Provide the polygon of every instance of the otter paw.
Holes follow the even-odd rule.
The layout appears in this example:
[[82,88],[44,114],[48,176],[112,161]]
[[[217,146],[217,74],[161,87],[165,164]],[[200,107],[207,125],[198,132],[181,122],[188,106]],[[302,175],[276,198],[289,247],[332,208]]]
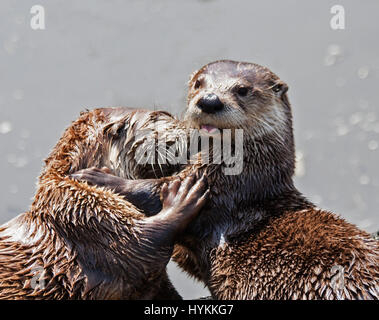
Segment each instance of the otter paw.
[[69,175],[70,178],[80,181],[84,181],[91,185],[102,187],[108,187],[112,189],[117,190],[123,187],[125,180],[112,174],[111,175],[112,171],[108,168],[104,167],[100,169],[95,167],[83,169]]
[[191,220],[195,218],[205,204],[209,194],[209,191],[206,179],[204,173],[200,179],[196,181],[196,174],[192,174],[181,182],[180,179],[173,180],[169,185],[165,184],[162,188],[161,192],[162,202],[162,210],[159,215],[163,219],[172,221],[179,231],[185,229]]

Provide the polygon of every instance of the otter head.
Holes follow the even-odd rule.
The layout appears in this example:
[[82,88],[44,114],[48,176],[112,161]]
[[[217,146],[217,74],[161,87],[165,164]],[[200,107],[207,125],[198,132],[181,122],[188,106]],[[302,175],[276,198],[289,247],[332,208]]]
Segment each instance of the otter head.
[[252,172],[259,183],[280,184],[291,184],[295,161],[291,109],[287,94],[288,86],[273,73],[269,69],[253,63],[239,62],[227,60],[222,60],[207,64],[192,75],[189,83],[188,106],[184,117],[189,127],[200,129],[211,134],[214,129],[243,129],[244,158],[250,165],[247,169]]
[[[170,175],[179,170],[181,163],[172,163],[172,155],[169,151],[165,152],[160,143],[164,141],[167,148],[175,144],[177,135],[182,136],[178,133],[186,133],[178,127],[179,121],[174,119],[169,113],[162,111],[148,111],[140,109],[133,109],[118,107],[114,108],[104,108],[100,110],[105,119],[104,124],[100,133],[102,145],[102,157],[101,164],[111,169],[119,177],[131,179],[139,179],[158,178]],[[185,140],[183,136],[181,140]]]
[[193,74],[189,82],[188,103],[185,118],[192,127],[209,131],[213,128],[223,129],[228,128],[232,129],[239,128],[246,130],[246,133],[255,137],[275,132],[280,134],[282,127],[286,126],[286,122],[289,115],[289,105],[287,95],[288,86],[267,68],[251,63],[224,60],[209,63]]

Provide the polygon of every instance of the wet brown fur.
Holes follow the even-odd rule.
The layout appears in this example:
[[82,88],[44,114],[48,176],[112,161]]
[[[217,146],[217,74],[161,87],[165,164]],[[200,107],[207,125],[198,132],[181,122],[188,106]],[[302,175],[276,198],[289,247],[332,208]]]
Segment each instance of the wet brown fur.
[[[229,61],[218,61],[204,67],[194,74],[189,84],[189,103],[183,124],[169,116],[161,114],[160,125],[155,125],[153,133],[166,133],[169,141],[175,138],[169,134],[184,126],[198,128],[203,124],[211,124],[218,128],[244,128],[244,171],[238,175],[225,175],[222,170],[223,165],[211,164],[206,166],[188,165],[178,174],[183,177],[194,170],[200,172],[207,170],[208,183],[211,187],[210,199],[201,213],[188,227],[176,244],[173,258],[184,270],[208,286],[214,299],[379,299],[379,244],[369,235],[332,213],[318,209],[304,197],[295,187],[292,180],[295,164],[291,109],[286,92],[288,87],[268,69],[254,64]],[[117,175],[125,178],[143,179],[172,174],[180,168],[167,166],[137,166],[134,157],[136,148],[147,136],[132,138],[140,128],[157,121],[152,112],[141,113],[134,120],[129,117],[115,117],[114,123],[109,124],[109,130],[121,131],[121,139],[114,157],[117,163],[129,163],[128,167],[121,171],[111,163],[90,164],[100,166],[105,165],[115,170]],[[195,107],[197,99],[206,92],[216,92],[227,106],[225,113],[212,116],[201,114]],[[334,274],[332,269],[336,264],[344,268],[345,287],[341,292],[332,286]],[[103,191],[106,196],[105,208],[113,207],[119,199],[114,194]],[[238,97],[233,90],[240,86],[252,86],[246,98]],[[123,201],[119,212],[133,212],[135,208],[126,206]],[[129,112],[122,109],[112,109],[104,112],[111,114]],[[203,78],[201,86],[195,90],[194,85],[199,76]],[[52,192],[42,193],[44,199],[50,199]],[[81,280],[81,289],[75,291],[83,293],[85,280]],[[153,187],[160,189],[162,180],[158,180]],[[62,198],[74,197],[72,193]],[[58,253],[50,254],[50,259]],[[74,169],[81,169],[79,164]],[[272,91],[278,85],[278,90]]]
[[[215,299],[379,299],[379,243],[368,234],[334,214],[317,208],[302,196],[294,186],[292,178],[295,166],[294,146],[291,109],[287,94],[288,86],[268,69],[255,64],[230,61],[217,61],[205,66],[193,75],[189,83],[188,105],[185,118],[189,124],[194,127],[209,123],[219,128],[231,126],[244,129],[244,169],[240,175],[232,176],[223,175],[219,167],[209,171],[208,182],[211,187],[211,196],[208,205],[191,225],[176,247],[173,258],[187,272],[206,284]],[[207,92],[216,93],[227,106],[217,115],[203,115],[196,107],[197,99]],[[332,284],[337,273],[332,268],[337,265],[343,267],[344,285],[342,291]],[[233,93],[240,86],[248,86],[249,96],[241,98]]]
[[[287,94],[287,85],[268,69],[255,64],[230,61],[217,61],[205,66],[193,75],[189,83],[188,105],[183,124],[188,127],[199,128],[205,124],[220,128],[244,128],[244,164],[242,173],[237,175],[225,175],[223,171],[225,164],[187,165],[178,175],[183,176],[194,170],[200,172],[206,170],[211,192],[208,203],[201,213],[188,227],[176,244],[173,258],[183,269],[207,286],[215,299],[379,299],[379,244],[371,236],[333,213],[318,209],[295,188],[292,180],[295,167],[295,151],[292,126],[292,113]],[[206,93],[216,93],[225,105],[221,113],[205,114],[195,104]],[[238,89],[242,86],[248,88],[248,93],[245,97],[238,96]],[[344,279],[343,290],[335,285],[341,282],[342,275]],[[343,268],[342,274],[336,274],[335,266]],[[135,174],[134,178],[143,178]],[[177,123],[177,128],[183,126]]]
[[[180,297],[169,281],[165,269],[173,248],[165,237],[169,234],[166,227],[160,221],[152,228],[150,224],[142,223],[145,215],[122,197],[110,191],[71,179],[68,175],[78,170],[92,166],[109,165],[109,151],[117,135],[114,124],[109,117],[109,109],[100,109],[83,113],[65,132],[45,162],[45,166],[39,179],[36,194],[30,210],[13,219],[0,227],[0,299],[179,299]],[[112,109],[112,116],[119,111],[126,122],[131,119],[139,123],[143,122],[138,111],[123,109],[118,110]],[[163,112],[152,112],[145,120],[149,123],[154,123],[153,119],[168,116]],[[114,168],[120,170],[121,166]]]

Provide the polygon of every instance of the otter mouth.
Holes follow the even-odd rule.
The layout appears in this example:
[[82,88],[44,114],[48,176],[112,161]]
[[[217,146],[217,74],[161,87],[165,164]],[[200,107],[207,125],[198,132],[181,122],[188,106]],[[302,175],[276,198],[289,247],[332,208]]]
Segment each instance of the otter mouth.
[[209,124],[204,124],[200,126],[201,131],[202,131],[208,134],[213,134],[218,132],[219,131],[218,128],[215,127]]
[[189,127],[198,130],[200,134],[209,135],[216,135],[220,133],[223,129],[227,129],[227,126],[225,126],[221,118],[215,119],[213,117],[205,115],[192,112],[188,112],[185,116],[185,119]]

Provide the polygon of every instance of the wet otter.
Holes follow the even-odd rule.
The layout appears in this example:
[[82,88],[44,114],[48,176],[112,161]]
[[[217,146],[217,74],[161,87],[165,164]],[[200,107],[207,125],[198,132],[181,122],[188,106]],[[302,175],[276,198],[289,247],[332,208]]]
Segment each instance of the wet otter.
[[[267,68],[255,64],[225,60],[210,63],[194,73],[189,83],[188,104],[185,116],[185,126],[198,129],[210,134],[216,129],[239,128],[244,130],[243,172],[238,175],[225,175],[222,169],[225,164],[210,164],[206,166],[208,183],[211,189],[209,200],[199,216],[189,224],[185,232],[179,239],[174,251],[173,258],[183,269],[207,285],[214,299],[379,299],[379,243],[368,234],[334,214],[317,208],[296,189],[293,182],[295,158],[291,108],[287,94],[288,86]],[[123,179],[113,178],[105,174],[93,175],[88,171],[83,171],[81,177],[91,183],[106,186],[104,175],[113,188],[123,189]],[[181,174],[188,174],[191,170],[204,171],[204,167],[191,168],[188,164]]]
[[[83,113],[66,131],[48,158],[38,182],[37,191],[30,210],[22,214],[0,227],[0,299],[180,299],[179,295],[170,283],[165,270],[172,253],[175,239],[198,212],[204,203],[207,195],[205,180],[201,177],[196,183],[194,174],[181,182],[177,179],[172,179],[155,192],[156,199],[149,202],[150,210],[153,206],[155,215],[147,217],[143,212],[117,194],[72,179],[69,174],[92,165],[101,167],[113,160],[112,153],[115,143],[119,143],[118,134],[126,128],[119,128],[114,123],[119,115],[119,110],[102,109]],[[140,196],[146,193],[143,182],[138,188],[124,189],[125,198],[131,197],[135,203],[141,198],[141,207],[148,198]],[[132,121],[137,117],[142,124],[140,116],[147,117],[144,113],[122,109],[122,114]],[[128,164],[114,161],[113,168],[119,173],[125,171]],[[168,117],[166,113],[153,112],[149,113],[150,121]],[[162,205],[160,200],[162,194]]]

